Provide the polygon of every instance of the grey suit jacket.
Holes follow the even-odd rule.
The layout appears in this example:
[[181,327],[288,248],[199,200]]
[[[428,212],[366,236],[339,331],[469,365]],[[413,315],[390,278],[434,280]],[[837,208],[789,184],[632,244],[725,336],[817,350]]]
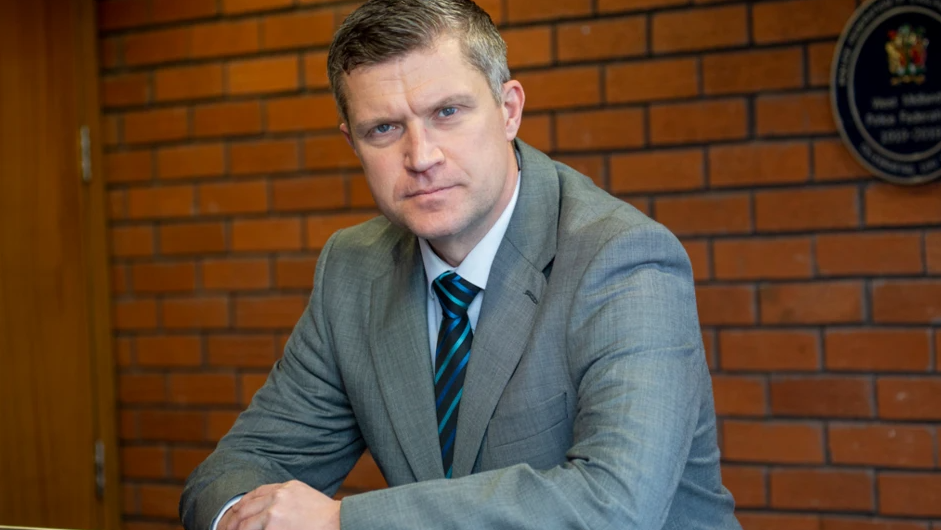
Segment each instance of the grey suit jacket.
[[426,315],[426,283],[416,237],[381,217],[334,234],[319,257],[311,300],[266,383],[211,456],[189,477],[181,502],[181,517],[188,530],[206,530],[226,500],[264,484],[298,479],[331,496],[367,446],[391,488],[343,498],[340,521],[344,529],[497,529],[596,528],[710,530],[741,529],[733,514],[733,499],[721,483],[711,382],[704,357],[689,261],[680,243],[664,227],[594,186],[589,179],[517,140],[523,164],[518,204],[493,264],[474,339],[458,422],[452,480],[444,479],[437,434]]

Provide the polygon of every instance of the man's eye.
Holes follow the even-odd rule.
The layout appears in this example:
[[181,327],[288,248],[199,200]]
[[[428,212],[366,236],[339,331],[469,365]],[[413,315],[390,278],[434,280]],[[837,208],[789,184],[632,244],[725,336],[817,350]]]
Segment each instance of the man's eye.
[[449,117],[453,115],[457,112],[457,108],[453,107],[448,107],[441,109],[439,112],[439,116],[444,117]]
[[376,126],[372,131],[378,134],[384,134],[391,131],[393,128],[393,126],[389,124],[382,124],[378,126]]

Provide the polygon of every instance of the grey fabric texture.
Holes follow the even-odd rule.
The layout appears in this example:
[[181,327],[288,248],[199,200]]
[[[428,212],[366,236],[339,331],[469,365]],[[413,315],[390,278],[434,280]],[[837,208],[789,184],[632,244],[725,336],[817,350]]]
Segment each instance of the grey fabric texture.
[[267,381],[210,457],[189,476],[181,501],[181,517],[187,530],[206,530],[226,500],[264,484],[298,479],[331,496],[367,447],[392,488],[343,498],[340,521],[343,529],[598,529],[739,530],[732,497],[721,481],[712,390],[697,315],[691,267],[682,245],[666,228],[595,186],[589,179],[517,139],[522,165],[520,197],[492,267],[468,365],[458,423],[452,480],[444,479],[439,447],[426,314],[426,284],[416,236],[380,217],[334,234],[319,256],[311,299]]

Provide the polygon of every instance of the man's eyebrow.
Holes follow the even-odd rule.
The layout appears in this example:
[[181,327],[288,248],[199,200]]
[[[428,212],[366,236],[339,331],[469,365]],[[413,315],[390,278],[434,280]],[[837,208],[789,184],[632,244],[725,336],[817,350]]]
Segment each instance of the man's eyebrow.
[[443,98],[434,104],[429,106],[429,109],[434,110],[454,105],[469,106],[473,106],[474,98],[471,94],[462,93],[458,94],[450,95]]

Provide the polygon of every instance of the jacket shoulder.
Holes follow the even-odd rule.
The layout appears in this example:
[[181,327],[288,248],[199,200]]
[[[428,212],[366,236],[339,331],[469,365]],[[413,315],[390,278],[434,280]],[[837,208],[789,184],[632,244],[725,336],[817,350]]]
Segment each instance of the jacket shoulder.
[[379,216],[354,226],[342,229],[333,234],[328,244],[331,263],[341,267],[362,270],[361,276],[375,277],[391,269],[396,260],[396,255],[401,252],[402,243],[414,238],[408,231],[391,223],[383,216]]
[[668,229],[642,212],[632,205],[610,194],[596,185],[591,179],[572,168],[560,162],[555,162],[560,186],[560,220],[559,224],[560,240],[563,236],[602,237],[605,233],[612,235],[618,232],[654,230],[670,233]]

